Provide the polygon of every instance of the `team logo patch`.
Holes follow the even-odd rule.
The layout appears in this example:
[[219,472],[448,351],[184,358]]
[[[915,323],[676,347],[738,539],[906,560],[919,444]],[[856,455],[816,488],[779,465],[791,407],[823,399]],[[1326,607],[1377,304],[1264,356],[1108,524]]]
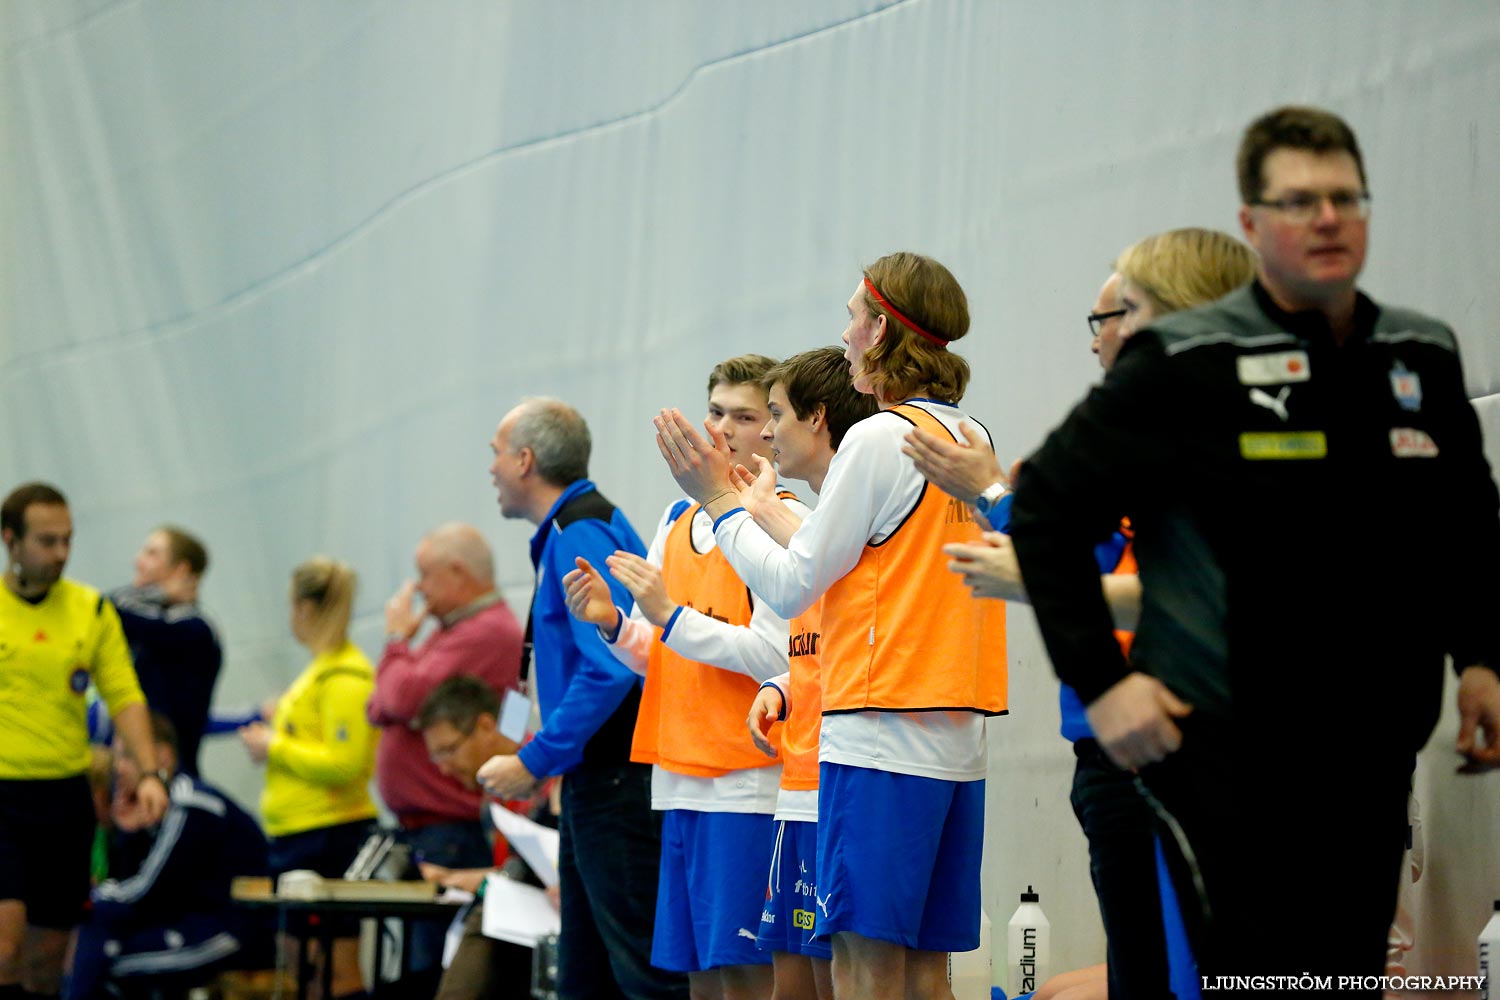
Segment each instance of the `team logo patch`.
[[1414,457],[1429,458],[1438,456],[1439,450],[1436,444],[1428,434],[1420,430],[1411,428],[1392,428],[1390,432],[1390,441],[1392,452],[1395,457]]
[[1321,431],[1300,432],[1242,433],[1239,438],[1242,457],[1249,460],[1278,460],[1321,459],[1326,457],[1327,451],[1326,435]]
[[1420,410],[1422,398],[1420,376],[1406,368],[1402,362],[1398,360],[1390,371],[1390,379],[1393,395],[1402,409],[1413,412]]
[[74,669],[69,678],[69,688],[75,694],[82,695],[87,691],[90,681],[90,674],[86,668],[79,666]]
[[815,919],[815,912],[802,909],[794,909],[792,912],[793,926],[799,929],[810,930],[814,929]]
[[1241,356],[1236,359],[1238,380],[1244,385],[1266,385],[1308,381],[1310,377],[1310,367],[1307,351],[1296,350],[1262,354]]

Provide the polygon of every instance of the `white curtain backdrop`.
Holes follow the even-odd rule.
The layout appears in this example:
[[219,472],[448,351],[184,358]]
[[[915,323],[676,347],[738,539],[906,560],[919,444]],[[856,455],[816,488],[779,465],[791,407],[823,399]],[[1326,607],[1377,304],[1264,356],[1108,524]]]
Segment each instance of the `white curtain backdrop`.
[[[1427,310],[1456,325],[1495,461],[1500,431],[1500,195],[1500,5],[1467,0],[1211,3],[1188,0],[745,0],[738,2],[563,0],[313,0],[0,0],[0,489],[41,477],[69,493],[78,530],[71,574],[105,587],[126,581],[139,540],[166,519],[200,532],[213,552],[204,598],[227,643],[219,705],[245,705],[283,687],[304,663],[285,626],[288,570],[319,550],[350,561],[361,574],[356,640],[378,656],[384,600],[406,575],[420,534],[451,518],[477,523],[495,543],[503,588],[519,609],[529,597],[528,525],[500,521],[486,473],[494,424],[523,394],[561,395],[581,408],[595,431],[594,477],[645,531],[674,492],[650,438],[649,415],[665,404],[697,411],[713,363],[746,350],[781,356],[837,340],[859,265],[893,249],[920,249],[949,264],[969,292],[975,326],[961,348],[978,373],[965,404],[992,429],[1005,461],[1029,451],[1097,376],[1083,319],[1115,253],[1150,232],[1188,224],[1235,230],[1234,145],[1248,120],[1280,102],[1315,102],[1346,115],[1363,141],[1376,209],[1365,287],[1379,298]],[[1011,716],[994,722],[984,897],[999,939],[1021,889],[1035,884],[1053,922],[1055,969],[1103,959],[1083,840],[1066,802],[1073,757],[1056,732],[1055,686],[1028,610],[1010,615]],[[1417,972],[1473,972],[1473,941],[1500,886],[1500,777],[1455,778],[1448,716],[1419,770],[1429,858],[1418,892]],[[260,782],[233,740],[209,746],[206,773],[252,804]],[[1267,803],[1265,851],[1297,851],[1298,818]],[[1349,731],[1351,768],[1383,719],[1329,719]],[[1413,581],[1391,581],[1393,612]]]

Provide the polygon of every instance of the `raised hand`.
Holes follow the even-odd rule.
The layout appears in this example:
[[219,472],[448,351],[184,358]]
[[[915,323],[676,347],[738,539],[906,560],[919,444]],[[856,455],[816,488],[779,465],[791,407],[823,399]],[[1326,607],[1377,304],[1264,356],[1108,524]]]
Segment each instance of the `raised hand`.
[[677,608],[667,594],[661,570],[642,557],[626,551],[617,551],[606,559],[606,563],[613,576],[630,591],[643,615],[654,625],[664,628]]
[[425,613],[414,609],[415,582],[407,579],[385,604],[385,630],[388,637],[408,640],[418,631]]
[[584,558],[576,557],[575,561],[577,568],[567,573],[562,579],[566,594],[566,600],[570,613],[579,620],[593,624],[602,629],[613,630],[618,623],[619,613],[613,601],[613,596],[603,575]]
[[973,503],[985,489],[998,481],[1010,486],[993,451],[982,434],[965,422],[959,425],[968,444],[962,444],[941,438],[917,427],[906,435],[902,452],[912,459],[917,470],[928,480],[950,495],[966,503]]
[[705,505],[713,499],[735,491],[730,476],[732,466],[727,445],[722,436],[705,423],[711,439],[705,439],[678,409],[663,410],[653,420],[659,449],[679,487],[689,496]]
[[1004,600],[1025,601],[1026,594],[1013,544],[1009,536],[999,532],[984,532],[980,543],[952,543],[943,546],[943,552],[950,557],[948,568],[962,576],[965,584],[975,597],[994,598]]

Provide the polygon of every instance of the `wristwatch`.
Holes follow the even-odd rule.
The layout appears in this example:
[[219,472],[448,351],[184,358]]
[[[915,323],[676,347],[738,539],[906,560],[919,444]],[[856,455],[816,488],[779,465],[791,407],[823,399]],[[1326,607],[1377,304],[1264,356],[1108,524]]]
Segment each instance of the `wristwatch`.
[[1001,482],[995,482],[980,493],[974,504],[975,508],[988,520],[995,507],[1003,496],[1009,491],[1005,484]]
[[166,768],[159,768],[154,771],[144,772],[142,777],[155,777],[162,785],[165,790],[170,790],[171,774]]

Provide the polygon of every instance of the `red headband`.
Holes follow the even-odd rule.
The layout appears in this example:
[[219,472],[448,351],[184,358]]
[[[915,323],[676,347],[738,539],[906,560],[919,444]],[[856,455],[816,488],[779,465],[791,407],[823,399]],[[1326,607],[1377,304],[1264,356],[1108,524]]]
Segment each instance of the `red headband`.
[[942,348],[946,348],[948,341],[927,331],[893,306],[888,300],[884,298],[867,276],[863,283],[877,302],[904,325],[922,338]]

